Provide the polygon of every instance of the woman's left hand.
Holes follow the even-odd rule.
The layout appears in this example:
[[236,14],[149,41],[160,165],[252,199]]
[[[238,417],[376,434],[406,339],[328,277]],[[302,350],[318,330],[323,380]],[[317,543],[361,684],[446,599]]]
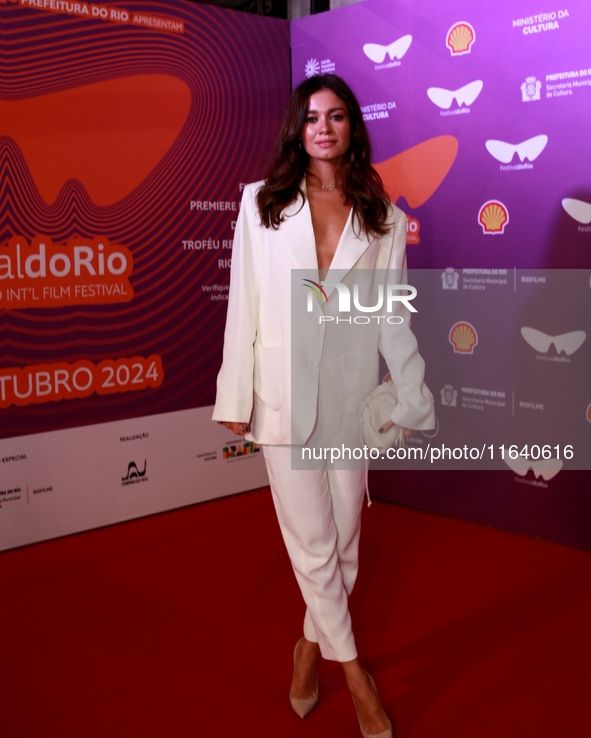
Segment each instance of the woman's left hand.
[[[396,424],[392,421],[388,419],[382,426],[379,430],[380,433],[385,433],[392,428]],[[410,437],[414,434],[414,430],[406,428],[403,428],[403,436],[405,440]]]
[[250,423],[244,423],[224,421],[215,421],[219,424],[225,426],[229,430],[236,435],[243,436],[250,431]]

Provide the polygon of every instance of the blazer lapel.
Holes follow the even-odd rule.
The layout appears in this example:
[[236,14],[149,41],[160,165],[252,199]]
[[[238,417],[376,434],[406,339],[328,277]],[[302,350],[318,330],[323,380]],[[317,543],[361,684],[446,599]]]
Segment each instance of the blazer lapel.
[[[307,270],[311,278],[318,282],[318,264],[315,239],[310,208],[308,198],[302,203],[302,197],[299,198],[284,211],[285,220],[281,225],[279,231],[286,242],[299,268]],[[344,276],[359,260],[371,243],[362,232],[356,236],[353,227],[353,214],[352,209],[339,240],[338,245],[325,281],[330,282],[336,271],[338,276],[336,281],[341,281]],[[326,286],[326,293],[329,298],[336,287]],[[302,190],[306,193],[305,179],[302,183]]]
[[341,272],[348,272],[359,260],[371,243],[362,232],[358,235],[355,234],[353,226],[353,211],[351,210],[350,214],[340,238],[338,245],[329,270],[329,275],[332,270],[338,270]]
[[[299,268],[312,271],[315,275],[314,279],[318,279],[318,265],[314,232],[309,204],[307,196],[302,204],[301,196],[283,211],[285,219],[278,230],[286,242]],[[305,180],[302,184],[302,189],[306,192]]]
[[[353,228],[353,212],[352,208],[348,219],[342,233],[334,256],[325,280],[327,282],[342,282],[346,275],[355,265],[368,248],[371,242],[367,239],[363,233],[356,235]],[[333,286],[328,285],[324,288],[329,299],[337,288]]]

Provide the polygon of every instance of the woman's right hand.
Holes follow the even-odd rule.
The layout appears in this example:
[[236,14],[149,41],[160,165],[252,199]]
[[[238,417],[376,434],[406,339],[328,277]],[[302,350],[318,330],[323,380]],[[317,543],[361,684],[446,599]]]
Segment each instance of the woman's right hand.
[[[388,420],[381,426],[378,432],[381,434],[385,433],[391,429],[395,424],[392,420]],[[414,430],[406,428],[403,428],[403,436],[405,440],[409,438],[414,434]]]
[[236,435],[243,436],[250,431],[250,423],[230,422],[220,421],[216,421],[220,424],[226,427],[230,431]]

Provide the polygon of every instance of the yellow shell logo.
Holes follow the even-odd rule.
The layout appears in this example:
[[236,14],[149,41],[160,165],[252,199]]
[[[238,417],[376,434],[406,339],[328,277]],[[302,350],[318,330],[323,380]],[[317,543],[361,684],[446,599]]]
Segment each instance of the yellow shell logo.
[[478,344],[478,337],[475,328],[468,322],[462,321],[453,325],[449,334],[449,342],[453,345],[455,353],[473,354],[475,346]]
[[482,227],[485,234],[502,234],[509,221],[509,213],[505,205],[498,201],[493,200],[485,203],[480,209],[478,215],[478,221]]
[[472,25],[467,22],[463,21],[455,24],[449,29],[446,39],[446,44],[449,49],[452,56],[470,53],[471,47],[475,41],[476,37],[475,31]]

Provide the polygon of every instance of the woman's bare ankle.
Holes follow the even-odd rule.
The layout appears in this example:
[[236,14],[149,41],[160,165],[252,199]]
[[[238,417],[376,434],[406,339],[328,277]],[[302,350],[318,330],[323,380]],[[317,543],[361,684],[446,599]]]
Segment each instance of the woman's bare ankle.
[[369,685],[366,672],[363,669],[358,659],[347,662],[341,664],[344,672],[347,685],[352,694],[363,693],[368,691]]
[[368,675],[363,669],[357,659],[342,664],[348,688],[351,692],[359,720],[364,729],[370,733],[380,733],[387,730],[391,725],[377,693],[373,687]]
[[300,699],[306,699],[311,697],[317,692],[318,684],[318,677],[317,670],[318,666],[319,648],[318,644],[303,638],[297,650],[291,689],[291,696]]

